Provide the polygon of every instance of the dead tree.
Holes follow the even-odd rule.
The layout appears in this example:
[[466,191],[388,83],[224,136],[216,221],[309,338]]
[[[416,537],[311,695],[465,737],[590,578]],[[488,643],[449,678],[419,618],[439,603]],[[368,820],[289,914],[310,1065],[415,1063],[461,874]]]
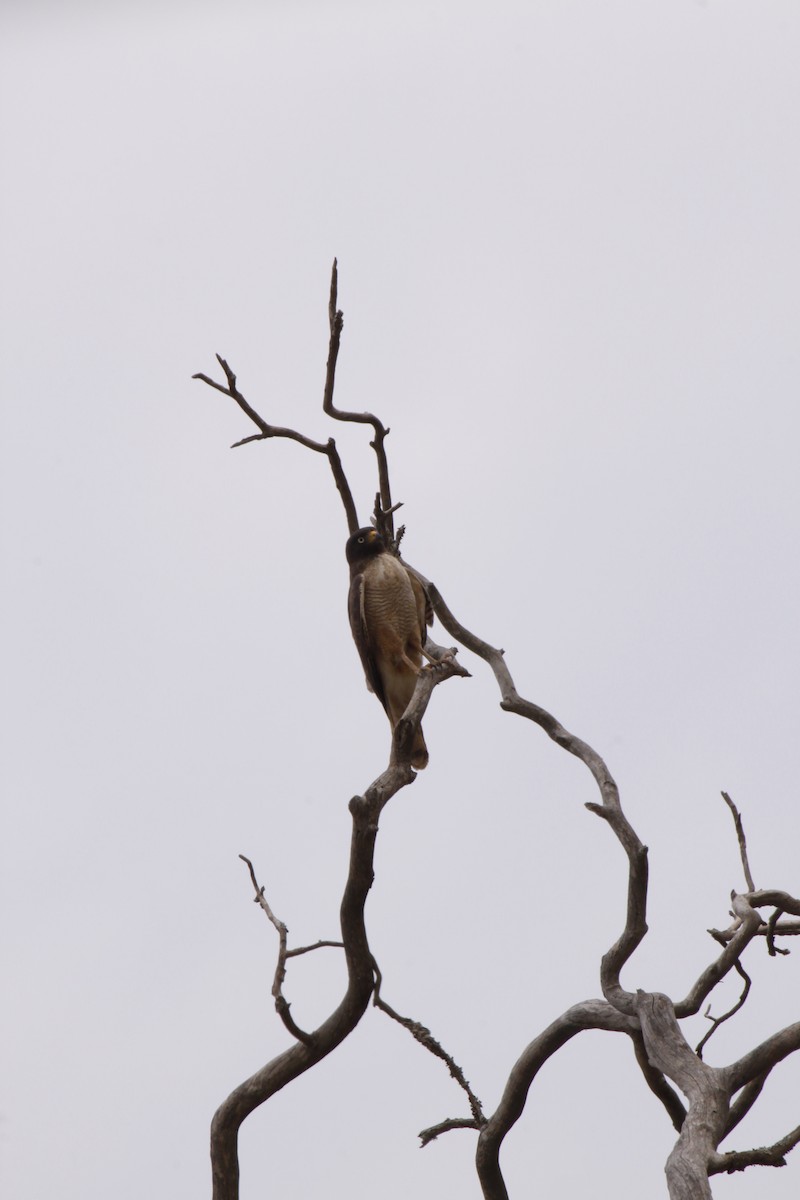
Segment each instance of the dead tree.
[[[617,786],[601,756],[543,708],[519,694],[503,653],[459,623],[434,583],[409,563],[405,564],[425,586],[434,612],[442,626],[463,648],[489,664],[499,688],[501,709],[535,723],[557,745],[580,760],[593,776],[600,799],[585,806],[605,822],[624,850],[629,865],[625,927],[600,961],[601,998],[575,1003],[529,1043],[511,1069],[498,1108],[488,1116],[457,1063],[421,1023],[396,1013],[380,994],[381,974],[366,935],[364,912],[373,877],[374,852],[382,810],[393,797],[417,778],[410,762],[414,737],[435,687],[447,679],[468,674],[454,654],[429,640],[425,647],[435,664],[421,672],[411,703],[394,731],[387,769],[349,802],[352,825],[349,870],[340,909],[341,938],[289,949],[285,925],[273,914],[250,860],[245,857],[257,900],[279,934],[279,950],[272,991],[276,1010],[294,1043],[234,1089],[218,1108],[211,1125],[213,1200],[239,1200],[238,1132],[245,1118],[282,1088],[323,1059],[354,1030],[371,1001],[444,1062],[463,1091],[469,1116],[445,1120],[419,1134],[423,1145],[452,1129],[473,1129],[477,1135],[476,1169],[485,1200],[506,1200],[508,1195],[499,1160],[504,1139],[524,1111],[527,1095],[541,1067],[565,1043],[587,1028],[627,1033],[646,1084],[660,1102],[678,1135],[665,1167],[670,1200],[696,1200],[711,1196],[710,1176],[744,1170],[751,1166],[785,1166],[787,1153],[800,1141],[800,1125],[766,1147],[721,1151],[720,1145],[754,1106],[773,1067],[800,1048],[800,1021],[783,1028],[733,1063],[715,1068],[703,1062],[703,1047],[719,1026],[742,1008],[750,988],[742,957],[752,942],[763,942],[770,955],[789,953],[775,944],[779,937],[800,934],[800,899],[781,889],[756,889],[750,870],[741,818],[731,799],[723,793],[735,822],[747,890],[731,895],[731,923],[726,929],[709,931],[720,950],[681,999],[621,986],[620,974],[647,933],[648,853],[623,811]],[[289,958],[332,945],[342,948],[347,968],[347,986],[339,1005],[316,1030],[302,1030],[294,1021],[282,989]],[[343,319],[337,304],[337,266],[334,261],[329,298],[330,339],[322,409],[331,419],[370,425],[379,476],[372,521],[396,555],[405,529],[394,530],[394,515],[400,505],[392,503],[385,440],[389,431],[373,413],[340,411],[332,401]],[[319,443],[292,429],[271,425],[246,401],[227,362],[217,355],[224,383],[200,373],[194,376],[234,400],[259,431],[234,444],[286,437],[327,458],[351,533],[360,527],[356,507],[334,440]],[[742,995],[730,1011],[714,1020],[699,1046],[691,1048],[679,1022],[699,1012],[719,982],[734,971],[743,979]]]

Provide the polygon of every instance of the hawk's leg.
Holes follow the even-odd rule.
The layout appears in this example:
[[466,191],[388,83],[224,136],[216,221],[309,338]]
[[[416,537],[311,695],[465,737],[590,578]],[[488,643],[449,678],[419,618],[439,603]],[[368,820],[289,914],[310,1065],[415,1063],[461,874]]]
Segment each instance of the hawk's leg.
[[438,653],[433,654],[427,650],[425,646],[421,646],[421,650],[422,654],[427,661],[428,666],[421,669],[431,669],[444,662],[452,660],[456,654],[456,648],[443,649],[437,646]]

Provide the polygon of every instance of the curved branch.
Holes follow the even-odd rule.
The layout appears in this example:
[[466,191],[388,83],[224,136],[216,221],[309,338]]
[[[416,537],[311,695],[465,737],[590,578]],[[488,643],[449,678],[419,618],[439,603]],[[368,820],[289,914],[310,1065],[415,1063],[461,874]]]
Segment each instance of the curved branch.
[[750,1110],[760,1095],[770,1071],[765,1071],[743,1087],[736,1099],[730,1106],[728,1117],[724,1129],[721,1140],[728,1136],[731,1131],[740,1123]]
[[571,1007],[528,1045],[511,1071],[498,1108],[480,1132],[476,1154],[476,1167],[485,1200],[509,1200],[499,1163],[499,1154],[504,1138],[522,1114],[530,1087],[537,1073],[550,1057],[579,1032],[588,1029],[603,1029],[631,1034],[638,1032],[635,1020],[620,1013],[605,1000],[591,999]]
[[338,1007],[304,1042],[298,1042],[277,1056],[235,1089],[217,1110],[211,1124],[211,1148],[213,1200],[239,1200],[238,1131],[245,1118],[274,1094],[325,1057],[349,1035],[359,1022],[369,1002],[373,985],[371,959],[364,922],[364,906],[372,882],[374,849],[378,826],[374,789],[379,788],[384,796],[391,789],[395,790],[412,780],[401,778],[395,769],[389,768],[365,795],[350,802],[353,823],[349,872],[341,907],[341,923],[348,973],[347,989]]
[[374,878],[373,864],[380,812],[397,792],[417,778],[410,764],[414,731],[421,721],[434,687],[453,675],[465,673],[452,657],[430,670],[421,671],[410,705],[394,732],[389,766],[370,786],[363,796],[353,797],[349,806],[353,822],[349,869],[340,910],[340,920],[348,979],[345,994],[337,1008],[319,1027],[272,1060],[234,1090],[215,1113],[211,1127],[211,1145],[213,1200],[239,1200],[238,1131],[245,1118],[274,1094],[327,1056],[354,1030],[367,1007],[374,988],[373,959],[367,937],[364,913],[367,897]]
[[652,1065],[674,1081],[688,1099],[689,1105],[677,1140],[667,1160],[665,1168],[671,1200],[710,1200],[711,1192],[708,1183],[708,1165],[714,1155],[724,1127],[730,1094],[726,1071],[708,1067],[694,1054],[678,1025],[671,1000],[665,994],[637,992],[637,1009],[647,1054]]
[[745,897],[751,906],[755,908],[766,906],[773,906],[780,909],[785,913],[800,917],[800,900],[786,892],[778,889],[763,889],[748,893]]
[[800,1022],[795,1022],[765,1040],[726,1069],[731,1093],[735,1092],[761,1076],[765,1077],[777,1064],[800,1048]]
[[776,907],[767,922],[766,937],[768,953],[772,958],[778,955],[786,956],[790,953],[789,949],[777,947],[775,943],[775,934],[788,935],[795,935],[800,934],[800,922],[785,922],[781,923],[780,918],[784,915],[782,909]]
[[686,1108],[679,1096],[667,1081],[665,1075],[652,1064],[648,1057],[641,1030],[637,1029],[630,1034],[634,1047],[636,1059],[648,1086],[656,1097],[661,1101],[675,1129],[680,1132],[686,1116]]
[[605,998],[622,1012],[633,1015],[635,1008],[635,996],[623,989],[619,980],[622,969],[647,933],[646,912],[648,876],[647,847],[641,842],[622,809],[617,786],[603,759],[589,744],[572,734],[547,710],[521,697],[517,691],[502,650],[495,648],[464,627],[454,616],[435,585],[417,570],[405,563],[426,589],[435,613],[446,630],[491,667],[501,694],[501,708],[530,720],[541,727],[547,735],[563,749],[577,757],[590,771],[599,789],[602,801],[600,805],[589,803],[586,807],[609,824],[626,853],[629,865],[629,878],[625,927],[620,937],[601,960],[601,985]]
[[369,443],[375,451],[378,466],[380,501],[384,516],[383,527],[378,526],[380,533],[388,535],[388,541],[392,540],[394,535],[393,512],[389,480],[388,463],[384,445],[385,439],[390,431],[374,414],[366,412],[358,413],[337,409],[333,403],[333,389],[335,369],[343,323],[343,312],[337,308],[338,284],[338,264],[335,258],[332,269],[328,311],[329,315],[330,334],[329,351],[323,400],[323,411],[332,418],[340,421],[372,425],[375,439]]
[[479,1129],[480,1125],[476,1119],[458,1118],[449,1118],[434,1126],[422,1130],[418,1135],[421,1141],[421,1149],[444,1133],[457,1129]]
[[296,1024],[290,1014],[290,1006],[283,995],[282,987],[286,974],[286,960],[289,955],[287,948],[288,927],[276,917],[266,899],[263,885],[259,886],[251,860],[241,853],[239,858],[247,864],[256,895],[254,899],[260,906],[279,935],[279,953],[271,991],[274,1001],[276,1010],[288,1032],[300,1042],[311,1044],[311,1036]]
[[757,934],[762,924],[762,919],[752,908],[745,897],[734,895],[733,905],[737,917],[741,920],[741,924],[720,956],[703,971],[684,1000],[674,1004],[675,1017],[682,1018],[698,1013],[702,1003],[717,984],[735,965],[745,948]]
[[696,1055],[702,1059],[702,1053],[705,1046],[720,1025],[728,1020],[742,1008],[748,997],[752,983],[751,979],[738,960],[733,965],[737,972],[744,981],[744,987],[736,1003],[719,1018],[711,1017],[707,1009],[706,1015],[711,1022],[711,1026],[695,1048]]

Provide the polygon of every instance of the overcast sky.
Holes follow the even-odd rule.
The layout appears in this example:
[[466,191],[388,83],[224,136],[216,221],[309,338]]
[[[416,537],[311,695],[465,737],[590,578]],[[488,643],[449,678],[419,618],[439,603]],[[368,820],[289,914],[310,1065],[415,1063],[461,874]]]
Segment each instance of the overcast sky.
[[[756,884],[800,892],[797,732],[800,709],[798,510],[800,222],[800,9],[795,0],[533,0],[522,3],[86,3],[3,0],[0,43],[3,171],[0,278],[4,607],[3,1068],[0,1095],[0,1180],[14,1200],[190,1200],[209,1195],[208,1122],[228,1091],[289,1043],[269,998],[277,938],[255,904],[239,852],[249,855],[295,945],[336,936],[351,822],[346,806],[386,765],[390,727],[365,682],[346,621],[345,518],[325,460],[285,441],[228,448],[253,430],[234,404],[190,377],[225,356],[263,417],[338,443],[365,523],[377,485],[366,432],[327,423],[322,413],[330,262],[338,255],[345,322],[336,393],[342,407],[375,410],[392,431],[387,444],[408,559],[436,582],[460,620],[504,650],[519,688],[603,754],[651,859],[650,932],[622,981],[682,997],[716,950],[706,929],[727,924],[730,889],[744,887],[732,821],[718,793],[727,788],[743,812]],[[489,669],[461,653],[474,677],[437,688],[425,722],[431,765],[383,814],[367,926],[391,1005],[428,1025],[460,1064],[489,1112],[523,1046],[568,1005],[599,993],[598,963],[624,922],[625,860],[609,830],[582,806],[597,797],[587,772],[534,727],[501,712]],[[241,1136],[242,1199],[478,1197],[473,1133],[455,1132],[420,1152],[417,1131],[468,1109],[444,1067],[373,1010],[347,1044],[249,1118]],[[574,1039],[542,1073],[502,1155],[511,1196],[664,1195],[663,1166],[675,1133],[638,1073],[627,1040],[596,1032]],[[705,1058],[722,1065],[797,1016],[799,952],[773,960],[758,945],[747,953],[754,986],[743,1015],[719,1030]],[[311,1028],[340,998],[344,967],[333,949],[292,962],[285,990],[298,1023]],[[800,1063],[784,1064],[726,1149],[770,1143],[799,1122]],[[715,1197],[797,1197],[800,1150],[787,1169],[714,1180]],[[730,980],[711,999],[720,1014],[739,992]],[[701,1015],[685,1024],[694,1043],[707,1026]]]

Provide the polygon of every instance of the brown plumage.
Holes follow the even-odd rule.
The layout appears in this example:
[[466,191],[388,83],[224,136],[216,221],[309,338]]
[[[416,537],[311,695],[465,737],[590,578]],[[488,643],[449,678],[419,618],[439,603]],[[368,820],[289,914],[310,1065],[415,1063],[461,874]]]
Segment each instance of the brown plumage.
[[[422,663],[427,624],[432,622],[426,595],[422,586],[397,557],[387,551],[384,541],[374,528],[365,528],[357,531],[347,540],[346,553],[351,575],[348,610],[352,634],[365,671],[368,688],[375,693],[385,710],[394,729],[411,700]],[[429,760],[421,727],[415,739],[411,762],[416,769],[423,769]]]

